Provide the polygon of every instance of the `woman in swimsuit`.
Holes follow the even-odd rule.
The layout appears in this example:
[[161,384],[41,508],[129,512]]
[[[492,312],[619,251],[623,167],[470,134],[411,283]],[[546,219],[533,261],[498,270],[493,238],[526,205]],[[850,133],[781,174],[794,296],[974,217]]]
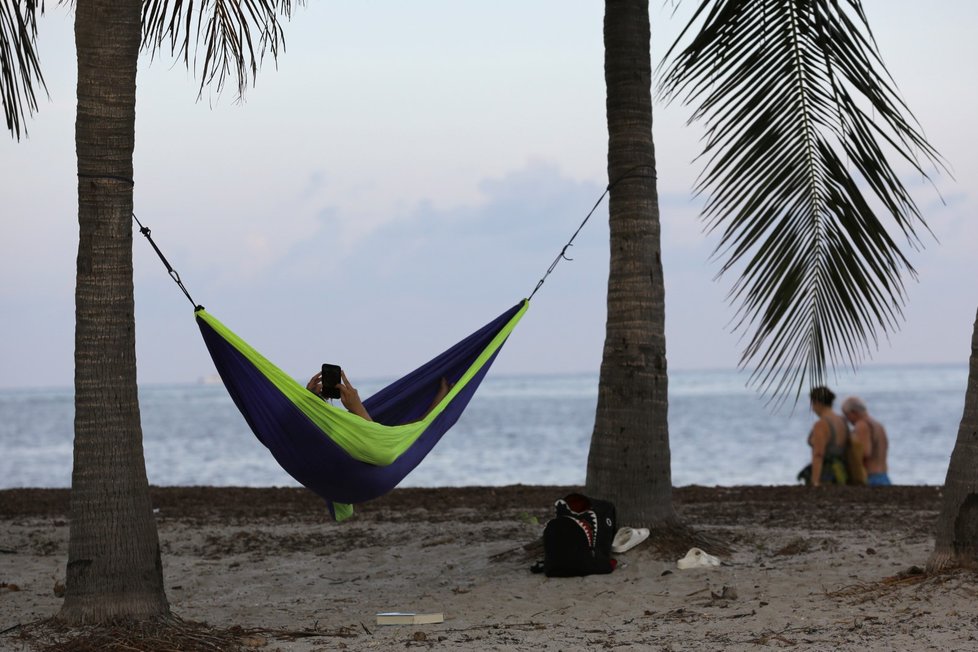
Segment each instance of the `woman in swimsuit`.
[[[845,420],[832,409],[835,394],[826,387],[820,386],[812,389],[810,393],[811,409],[818,417],[808,437],[808,442],[812,450],[811,475],[811,485],[816,486],[823,484],[844,484],[846,480],[844,470],[845,450],[848,439],[848,428]],[[842,477],[837,477],[835,470],[841,465],[833,463],[835,459],[841,460]]]

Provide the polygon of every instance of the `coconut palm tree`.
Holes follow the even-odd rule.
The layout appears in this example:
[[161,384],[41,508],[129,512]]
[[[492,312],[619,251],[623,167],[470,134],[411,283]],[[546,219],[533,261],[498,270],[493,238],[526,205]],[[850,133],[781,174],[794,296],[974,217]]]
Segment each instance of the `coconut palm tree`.
[[132,269],[133,156],[135,125],[136,73],[141,34],[140,23],[141,0],[76,2],[75,33],[78,64],[76,150],[78,159],[79,239],[76,280],[75,381],[75,434],[71,500],[71,516],[65,600],[59,617],[73,623],[100,622],[121,617],[144,618],[167,614],[157,531],[151,505],[143,455],[136,380],[134,307]]
[[945,169],[939,155],[925,140],[883,64],[860,0],[703,0],[676,43],[689,42],[682,50],[673,44],[661,85],[664,96],[697,105],[691,119],[705,121],[704,170],[696,190],[709,196],[702,215],[710,230],[721,235],[714,255],[723,259],[720,274],[741,270],[729,296],[740,307],[736,329],[754,328],[740,362],[753,367],[752,382],[776,393],[793,388],[796,397],[809,387],[823,383],[827,361],[856,366],[886,332],[898,326],[904,297],[903,276],[916,274],[896,237],[900,235],[911,248],[919,247],[918,231],[927,227],[891,159],[905,163],[921,177]]
[[169,610],[163,586],[158,538],[145,472],[136,380],[134,310],[132,272],[133,161],[137,65],[141,46],[155,52],[168,39],[173,53],[182,55],[188,67],[193,43],[204,43],[202,86],[212,82],[220,90],[229,74],[236,74],[241,93],[266,48],[276,56],[282,41],[278,15],[292,10],[290,0],[258,0],[244,4],[231,0],[212,0],[198,6],[196,33],[189,30],[191,7],[154,0],[76,0],[75,35],[78,63],[78,101],[76,132],[79,184],[79,242],[76,290],[75,385],[75,435],[69,547],[65,600],[59,617],[68,623],[109,622],[123,617],[142,619],[165,616]]
[[656,163],[652,135],[650,28],[648,0],[607,0],[604,21],[606,104],[609,137],[608,156],[610,240],[611,245],[605,342],[600,372],[598,401],[587,466],[586,491],[615,503],[622,523],[656,525],[658,532],[678,522],[673,508],[667,415],[668,393],[665,335],[665,297],[661,254],[659,210],[655,175]]
[[936,526],[935,548],[928,562],[928,570],[942,570],[955,566],[974,566],[978,561],[978,474],[974,473],[978,465],[978,314],[976,314],[971,345],[969,371],[964,410],[960,424],[955,446],[952,452],[944,486],[942,506]]
[[[697,190],[709,194],[703,215],[711,230],[721,232],[716,254],[725,258],[720,273],[741,269],[730,296],[740,306],[739,328],[754,327],[741,362],[755,367],[751,380],[780,398],[821,383],[828,361],[856,364],[885,332],[898,324],[903,298],[903,276],[915,272],[890,230],[903,235],[911,247],[919,245],[917,232],[927,227],[887,155],[906,162],[921,176],[943,167],[939,155],[923,138],[885,69],[859,0],[703,0],[670,52],[660,86],[666,99],[678,97],[697,105],[692,118],[706,121],[705,168]],[[623,523],[652,525],[661,533],[676,525],[671,499],[667,421],[667,386],[663,296],[649,76],[648,5],[640,0],[606,0],[605,34],[610,196],[611,248],[607,328],[596,419],[588,463],[587,490],[617,503]]]
[[[236,76],[240,94],[257,72],[257,63],[266,51],[277,56],[283,41],[279,16],[291,15],[291,0],[209,0],[194,7],[152,0],[75,0],[75,36],[78,64],[76,150],[78,159],[79,241],[76,287],[75,382],[75,433],[70,528],[65,599],[59,617],[69,623],[113,622],[122,619],[153,619],[167,616],[169,609],[163,585],[158,535],[151,505],[143,452],[136,379],[132,266],[133,162],[137,66],[141,47],[155,54],[165,43],[190,66],[191,58],[201,61],[201,91],[208,83],[220,90],[229,76]],[[36,111],[34,86],[44,84],[34,46],[37,6],[34,0],[0,0],[0,81],[9,131],[19,138],[25,111]]]

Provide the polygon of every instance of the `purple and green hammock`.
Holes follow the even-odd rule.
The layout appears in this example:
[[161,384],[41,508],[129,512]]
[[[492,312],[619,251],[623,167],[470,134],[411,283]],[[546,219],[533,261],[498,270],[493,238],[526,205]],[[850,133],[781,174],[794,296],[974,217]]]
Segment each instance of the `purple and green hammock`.
[[[201,307],[194,312],[208,350],[228,392],[258,439],[290,476],[325,499],[334,518],[341,521],[353,514],[352,504],[364,502],[386,494],[414,469],[462,414],[512,330],[528,308],[528,300],[523,300],[472,334],[413,371],[362,402],[375,421],[371,422],[329,404],[278,368]],[[447,396],[423,418],[437,391],[442,377],[454,384]]]
[[[258,439],[266,446],[283,469],[300,483],[325,499],[335,520],[347,519],[353,512],[352,504],[365,502],[388,493],[416,467],[460,417],[513,329],[527,310],[529,302],[561,260],[571,260],[564,255],[611,188],[622,179],[634,177],[639,164],[609,184],[528,297],[452,347],[362,402],[374,421],[369,421],[329,404],[275,366],[195,302],[177,273],[153,240],[150,229],[132,216],[178,287],[195,308],[195,315],[208,350],[229,394]],[[426,414],[444,378],[454,384],[448,394]]]

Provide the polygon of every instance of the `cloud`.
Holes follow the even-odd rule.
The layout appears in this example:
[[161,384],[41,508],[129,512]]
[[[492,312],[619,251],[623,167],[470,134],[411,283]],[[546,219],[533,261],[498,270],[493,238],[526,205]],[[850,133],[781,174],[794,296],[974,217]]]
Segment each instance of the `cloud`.
[[[135,167],[135,208],[196,298],[297,377],[329,358],[350,360],[351,368],[369,375],[394,375],[489,320],[530,291],[603,190],[606,150],[599,4],[561,5],[561,29],[551,29],[556,3],[486,8],[451,5],[456,19],[496,26],[475,37],[445,30],[443,3],[422,3],[406,11],[413,28],[405,31],[399,4],[377,24],[377,7],[310,5],[288,26],[289,49],[276,70],[266,66],[246,105],[194,103],[198,83],[177,67],[140,60]],[[977,43],[968,32],[975,3],[949,2],[938,11],[924,3],[895,2],[896,9],[870,18],[889,67],[928,135],[950,162],[956,177],[936,180],[948,204],[936,203],[927,187],[912,191],[939,242],[912,256],[921,280],[910,285],[906,324],[873,360],[953,360],[967,354],[976,297],[978,222],[974,221],[978,166],[973,147],[976,95],[973,85],[961,83]],[[5,170],[0,245],[2,347],[0,385],[44,385],[71,376],[74,263],[77,245],[76,180],[73,150],[74,66],[70,17],[51,11],[40,26],[51,103],[43,103],[27,141],[0,150]],[[656,105],[654,119],[666,288],[667,338],[670,368],[729,366],[737,361],[737,342],[723,330],[733,310],[724,301],[726,282],[711,281],[718,267],[708,259],[716,238],[704,235],[690,191],[701,166],[696,160],[702,128],[686,126],[687,107]],[[602,353],[608,257],[607,205],[600,208],[546,283],[498,364],[504,372],[594,371]],[[137,237],[134,253],[140,380],[189,380],[212,372],[184,299],[146,243]],[[664,9],[653,17],[657,57],[685,22]],[[943,34],[921,50],[917,30]],[[514,27],[512,10],[527,18]]]

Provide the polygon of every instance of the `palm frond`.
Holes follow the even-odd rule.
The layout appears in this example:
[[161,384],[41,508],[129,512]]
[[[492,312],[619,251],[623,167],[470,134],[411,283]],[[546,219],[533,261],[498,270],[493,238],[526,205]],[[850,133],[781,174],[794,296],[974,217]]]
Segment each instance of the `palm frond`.
[[19,141],[22,133],[26,135],[25,117],[32,116],[38,109],[36,90],[38,85],[46,91],[46,87],[40,67],[36,49],[37,24],[36,19],[38,13],[43,14],[44,8],[43,0],[39,3],[35,0],[0,0],[0,92],[8,131]]
[[145,0],[142,16],[143,46],[154,58],[168,41],[171,55],[183,59],[185,64],[196,72],[199,64],[201,83],[199,94],[203,93],[204,87],[212,83],[219,94],[228,78],[233,75],[236,80],[238,97],[243,96],[250,81],[254,83],[258,69],[267,52],[276,60],[285,47],[281,18],[290,19],[294,4],[302,4],[301,0],[202,0],[195,6],[193,0]]
[[898,233],[910,248],[922,246],[917,232],[928,227],[887,155],[907,163],[921,177],[946,169],[938,152],[925,140],[884,65],[859,0],[703,0],[666,57],[658,88],[667,101],[679,97],[694,108],[690,121],[705,121],[704,169],[695,190],[708,196],[702,214],[709,231],[720,234],[714,257],[722,260],[719,277],[735,268],[741,271],[727,298],[738,307],[733,329],[750,331],[740,365],[754,367],[751,383],[782,398],[793,385],[796,399],[807,386],[823,384],[827,363],[855,365],[901,322],[905,293],[903,278],[916,272],[890,232]]

